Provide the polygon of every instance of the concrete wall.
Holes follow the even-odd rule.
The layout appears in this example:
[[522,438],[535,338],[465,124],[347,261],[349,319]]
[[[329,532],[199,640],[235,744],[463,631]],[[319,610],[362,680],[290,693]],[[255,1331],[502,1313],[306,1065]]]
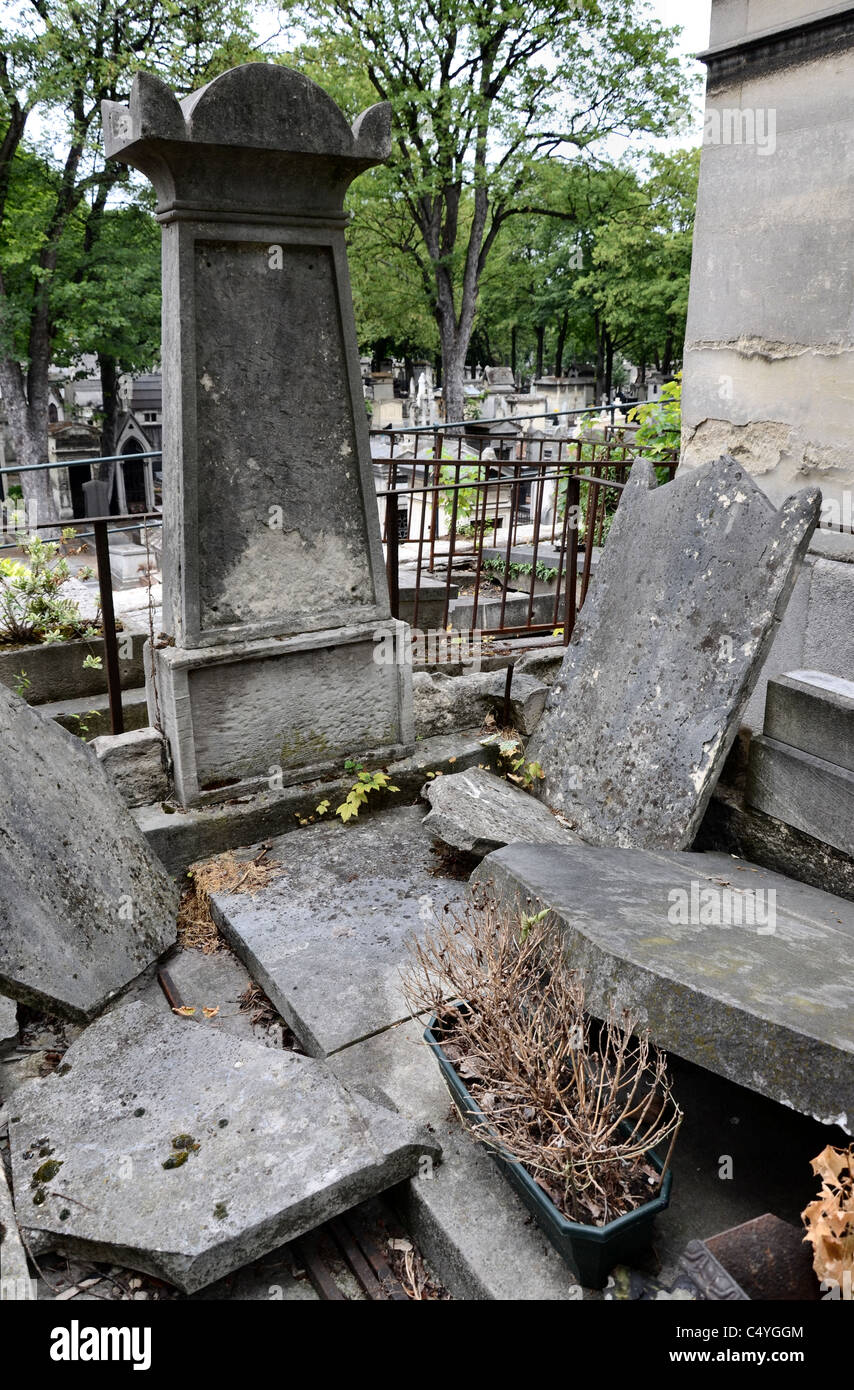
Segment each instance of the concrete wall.
[[[854,7],[848,5],[850,38],[831,41],[826,28],[803,29],[784,42],[748,45],[740,55],[710,53],[706,137],[703,154],[685,360],[684,456],[689,467],[732,451],[778,503],[793,489],[813,482],[838,501],[854,484],[854,400],[854,102]],[[725,42],[827,9],[801,0],[739,3],[717,0],[713,8],[713,35]],[[754,143],[736,143],[736,127],[724,113],[739,111],[742,142],[754,131]]]
[[[840,676],[854,677],[854,651],[846,639],[854,602],[854,263],[854,4],[831,5],[799,0],[713,0],[706,116],[685,356],[682,466],[695,467],[726,452],[734,454],[776,504],[798,488],[817,484],[826,498],[823,525],[811,548],[824,562],[801,587],[764,676],[779,673],[795,652],[810,653],[810,663]],[[757,728],[760,700],[753,700],[749,722]],[[846,534],[832,533],[828,524],[842,520]]]

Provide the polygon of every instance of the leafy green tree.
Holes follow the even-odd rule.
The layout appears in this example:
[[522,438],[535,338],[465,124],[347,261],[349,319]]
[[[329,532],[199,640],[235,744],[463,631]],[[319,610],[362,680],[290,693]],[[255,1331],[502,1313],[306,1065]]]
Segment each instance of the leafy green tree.
[[[133,72],[142,66],[158,72],[178,88],[188,91],[253,53],[254,42],[242,0],[110,0],[26,0],[0,24],[0,386],[19,465],[42,463],[47,455],[48,371],[62,328],[61,291],[95,253],[113,194],[130,179],[122,165],[105,163],[99,142],[101,101],[127,99]],[[47,474],[34,472],[21,474],[25,495],[36,502],[42,521],[56,518]],[[42,133],[39,147],[26,138],[35,113]]]
[[[440,337],[447,418],[463,418],[462,370],[474,327],[480,283],[490,254],[507,219],[537,210],[532,198],[532,161],[584,156],[594,142],[616,134],[671,134],[685,112],[687,82],[673,46],[674,33],[652,20],[642,0],[431,0],[414,9],[398,0],[294,0],[289,10],[308,34],[309,42],[295,57],[346,105],[367,78],[375,98],[392,102],[394,120],[393,176],[419,237],[408,248],[421,275]],[[561,206],[541,209],[562,216]]]
[[596,230],[589,274],[578,285],[579,294],[587,295],[601,330],[600,339],[606,352],[604,390],[609,392],[614,353],[617,348],[643,370],[651,364],[668,374],[681,362],[686,324],[700,150],[687,150],[652,157],[650,177],[631,192],[624,208],[608,218]]

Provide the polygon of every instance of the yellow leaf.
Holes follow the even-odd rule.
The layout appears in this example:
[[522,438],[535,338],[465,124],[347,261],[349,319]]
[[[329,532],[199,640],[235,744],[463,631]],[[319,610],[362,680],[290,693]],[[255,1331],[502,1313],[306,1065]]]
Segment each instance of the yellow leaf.
[[193,1017],[196,1012],[196,1008],[191,1006],[182,1006],[173,1009],[174,1013],[182,1017]]
[[203,1015],[207,1020],[215,1017],[220,1013],[220,1006],[214,1007],[203,1007],[202,1011]]

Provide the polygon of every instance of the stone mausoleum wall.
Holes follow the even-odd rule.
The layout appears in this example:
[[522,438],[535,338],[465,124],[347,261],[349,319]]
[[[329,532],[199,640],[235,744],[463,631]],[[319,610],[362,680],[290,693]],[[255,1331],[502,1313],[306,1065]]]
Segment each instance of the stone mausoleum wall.
[[[815,667],[847,679],[854,674],[854,366],[854,4],[830,5],[801,0],[713,0],[710,46],[703,56],[708,72],[706,116],[685,357],[682,466],[695,467],[726,452],[734,454],[776,504],[801,487],[820,485],[825,501],[822,523],[764,676],[799,667]],[[747,712],[751,727],[761,728],[765,678]]]

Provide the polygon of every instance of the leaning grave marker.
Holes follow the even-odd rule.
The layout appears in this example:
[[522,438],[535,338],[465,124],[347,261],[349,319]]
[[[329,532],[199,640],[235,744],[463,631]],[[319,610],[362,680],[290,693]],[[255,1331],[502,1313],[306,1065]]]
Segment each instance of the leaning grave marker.
[[546,774],[536,793],[564,815],[585,842],[623,847],[685,849],[692,843],[785,607],[819,516],[821,493],[814,489],[798,493],[776,509],[737,460],[727,456],[657,487],[653,464],[638,459],[620,502],[591,592],[580,614],[561,669],[526,756],[541,763]]
[[308,78],[278,65],[250,64],[231,70],[180,102],[158,78],[138,72],[128,106],[103,103],[106,155],[139,168],[154,183],[163,235],[164,519],[164,625],[168,640],[152,653],[164,729],[174,758],[176,793],[185,805],[260,786],[275,774],[285,783],[317,775],[356,750],[396,758],[414,746],[409,668],[403,663],[374,661],[377,639],[400,643],[404,629],[389,613],[344,240],[343,198],[351,181],[390,153],[390,108],[373,106],[350,127],[335,103]]
[[179,891],[136,826],[124,801],[89,747],[0,685],[0,746],[3,770],[3,796],[0,805],[0,992],[24,1003],[82,1021],[90,1018],[175,941]]

